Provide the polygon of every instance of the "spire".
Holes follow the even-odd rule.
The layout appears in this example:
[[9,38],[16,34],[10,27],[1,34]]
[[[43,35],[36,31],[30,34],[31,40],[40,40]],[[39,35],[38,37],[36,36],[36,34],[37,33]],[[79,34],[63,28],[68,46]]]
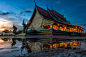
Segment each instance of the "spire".
[[48,7],[46,3],[47,9],[48,11]]
[[23,18],[23,24],[24,22],[25,18],[24,20]]
[[35,0],[34,0],[35,6],[36,8],[36,4]]
[[66,18],[65,14],[63,12],[63,17]]
[[51,10],[53,10],[52,6],[51,5]]
[[69,21],[70,23],[70,18]]
[[64,19],[65,17],[63,12],[63,14]]
[[23,21],[22,26],[24,24],[24,20],[26,19],[23,19]]

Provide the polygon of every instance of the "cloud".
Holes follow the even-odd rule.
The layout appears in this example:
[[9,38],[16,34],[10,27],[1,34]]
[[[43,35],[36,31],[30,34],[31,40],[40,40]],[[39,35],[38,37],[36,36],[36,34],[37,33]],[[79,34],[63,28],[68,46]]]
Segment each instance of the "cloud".
[[32,11],[23,11],[26,13],[30,13]]
[[73,24],[81,27],[83,27],[85,30],[86,28],[86,23],[75,23],[77,24]]
[[5,29],[9,29],[13,26],[10,24],[11,25],[6,24],[2,24],[1,26],[0,24],[0,28]]
[[73,14],[69,14],[67,15],[71,15]]
[[86,22],[85,24],[79,24],[85,26],[86,26]]
[[0,15],[5,15],[14,14],[16,13],[10,12],[1,12],[0,10]]
[[69,14],[66,16],[72,17],[72,13],[70,14]]
[[24,11],[20,12],[20,16],[22,13],[31,13],[31,11]]
[[76,23],[76,25],[86,26],[86,22],[82,22],[84,23]]
[[0,15],[7,15],[11,13],[7,12],[5,13],[1,13]]
[[14,16],[17,18],[22,19],[20,16]]
[[4,19],[10,21],[11,22],[15,22],[19,21],[19,22],[24,19],[20,18],[22,17],[16,16],[9,16],[11,17],[7,16],[9,17],[4,17]]
[[6,17],[3,19],[10,21],[14,21],[16,19],[12,18]]
[[1,24],[0,28],[8,28],[6,26],[2,25]]
[[61,1],[56,1],[57,4],[61,4],[63,2]]
[[7,21],[0,20],[1,22],[5,22]]

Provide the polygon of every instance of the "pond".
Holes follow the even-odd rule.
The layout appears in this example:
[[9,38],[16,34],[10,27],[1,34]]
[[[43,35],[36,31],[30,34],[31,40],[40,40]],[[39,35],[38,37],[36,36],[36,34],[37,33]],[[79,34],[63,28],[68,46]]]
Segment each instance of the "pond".
[[49,38],[0,38],[0,57],[12,57],[19,56],[20,54],[20,56],[24,54],[31,53],[35,53],[46,50],[50,50],[59,49],[57,48],[67,50],[77,48],[81,48],[81,44],[84,40],[69,39],[63,39]]

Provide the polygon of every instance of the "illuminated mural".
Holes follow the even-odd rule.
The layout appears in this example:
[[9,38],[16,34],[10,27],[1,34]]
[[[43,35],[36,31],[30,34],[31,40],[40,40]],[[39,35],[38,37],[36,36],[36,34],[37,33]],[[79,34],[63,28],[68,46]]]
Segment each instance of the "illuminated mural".
[[37,13],[39,12],[37,12],[32,22],[32,24],[33,28],[37,30],[41,25],[42,23],[42,19],[40,15]]

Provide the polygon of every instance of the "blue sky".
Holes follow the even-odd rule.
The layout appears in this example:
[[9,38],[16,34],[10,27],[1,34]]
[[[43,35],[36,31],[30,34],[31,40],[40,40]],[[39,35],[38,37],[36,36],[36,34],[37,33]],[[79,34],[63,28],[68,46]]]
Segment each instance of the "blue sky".
[[[31,17],[34,10],[35,6],[34,0],[0,0],[0,30],[7,29],[12,29],[13,22],[16,26],[17,26],[20,31],[22,28],[22,22],[24,18],[26,23],[27,23]],[[63,15],[64,13],[64,17],[65,16],[67,20],[71,22],[71,24],[80,26],[86,29],[86,0],[35,0],[35,1],[37,5],[38,6],[46,10],[47,10],[47,8],[46,4],[47,4],[49,9],[51,9],[51,5],[53,9],[59,13]],[[26,11],[30,11],[31,12],[26,12]],[[22,15],[21,13],[22,11]]]

